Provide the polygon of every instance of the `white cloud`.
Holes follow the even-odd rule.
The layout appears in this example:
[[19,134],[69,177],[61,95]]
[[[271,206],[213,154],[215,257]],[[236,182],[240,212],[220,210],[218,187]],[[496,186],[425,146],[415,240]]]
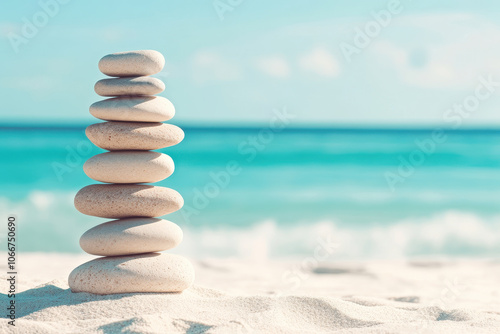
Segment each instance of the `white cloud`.
[[325,49],[320,47],[316,47],[308,53],[299,58],[299,65],[303,70],[307,72],[311,72],[325,77],[334,77],[338,75],[340,70],[339,64],[335,57],[329,52]]
[[257,67],[264,73],[273,77],[284,78],[290,76],[290,70],[289,65],[287,61],[284,57],[278,56],[270,56],[268,57],[264,57],[257,60]]
[[101,29],[101,30],[98,34],[98,35],[103,41],[110,42],[116,42],[120,41],[125,40],[130,37],[131,33],[130,31],[124,31],[123,29],[119,29],[116,27],[107,27],[109,28]]
[[0,25],[0,38],[7,38],[9,37],[11,33],[19,34],[21,29],[21,25],[19,24],[8,22],[1,22]]
[[399,21],[395,24],[394,29],[407,29],[415,31],[414,38],[410,40],[400,41],[396,39],[376,41],[369,50],[381,58],[382,62],[394,68],[402,80],[410,84],[421,87],[438,88],[469,88],[476,84],[480,75],[500,75],[500,26],[492,23],[479,16],[463,14],[435,14],[431,15],[414,15]]
[[241,72],[240,68],[230,61],[224,58],[218,53],[211,51],[200,51],[193,56],[192,63],[193,77],[196,82],[200,83],[204,83],[212,81],[233,81],[241,78]]
[[28,92],[32,94],[37,94],[42,95],[56,91],[59,86],[58,81],[53,77],[49,75],[34,75],[30,76],[20,76],[16,77],[4,78],[0,81],[0,85],[3,87]]

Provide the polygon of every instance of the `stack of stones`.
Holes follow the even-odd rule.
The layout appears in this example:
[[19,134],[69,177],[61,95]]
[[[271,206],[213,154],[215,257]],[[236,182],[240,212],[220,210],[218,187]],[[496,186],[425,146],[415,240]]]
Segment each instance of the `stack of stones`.
[[95,184],[82,188],[75,197],[75,207],[83,214],[105,218],[117,219],[96,226],[85,232],[79,242],[84,251],[101,257],[83,264],[72,271],[69,277],[69,286],[73,292],[86,292],[98,294],[107,294],[141,292],[181,292],[194,282],[194,271],[190,262],[182,257],[158,252],[174,248],[182,241],[183,233],[179,226],[169,221],[156,218],[179,210],[183,205],[183,199],[177,191],[163,187],[143,184],[161,181],[174,172],[174,163],[168,155],[153,151],[177,144],[184,139],[184,132],[174,125],[161,123],[172,118],[175,112],[173,105],[165,98],[152,95],[160,93],[166,88],[163,81],[149,76],[161,71],[165,62],[164,58],[158,51],[146,50],[117,53],[104,56],[99,63],[100,72],[116,78],[99,80],[95,86],[96,93],[110,98],[95,103],[89,108],[92,115],[107,122],[90,125],[86,130],[86,135],[96,146],[109,151],[92,157],[84,164],[84,171],[91,179],[108,184]]

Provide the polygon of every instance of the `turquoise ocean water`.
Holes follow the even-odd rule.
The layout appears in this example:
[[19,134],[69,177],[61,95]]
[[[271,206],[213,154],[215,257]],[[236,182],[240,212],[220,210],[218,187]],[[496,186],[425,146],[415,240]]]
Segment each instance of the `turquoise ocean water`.
[[[272,134],[259,128],[207,128],[183,127],[187,136],[180,145],[160,150],[174,158],[176,170],[172,176],[158,184],[178,190],[185,198],[185,206],[181,211],[164,217],[179,224],[185,231],[184,243],[174,251],[196,257],[213,256],[231,256],[256,258],[310,254],[318,242],[318,237],[329,235],[340,244],[336,256],[340,258],[360,258],[438,255],[463,256],[494,256],[500,251],[500,131],[447,131],[441,141],[428,144],[433,130],[363,130],[289,129]],[[1,127],[0,132],[0,208],[3,215],[16,214],[19,222],[19,247],[22,251],[79,252],[78,238],[87,229],[106,220],[80,214],[73,206],[73,197],[80,188],[94,182],[83,173],[82,166],[86,158],[104,151],[93,146],[84,135],[84,126],[64,128],[54,127],[37,128]],[[428,143],[422,152],[417,141]],[[389,174],[396,183],[390,185],[387,180]]]

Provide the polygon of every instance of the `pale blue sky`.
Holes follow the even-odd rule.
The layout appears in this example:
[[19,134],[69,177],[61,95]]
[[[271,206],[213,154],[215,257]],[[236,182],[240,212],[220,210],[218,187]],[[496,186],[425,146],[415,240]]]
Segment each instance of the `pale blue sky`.
[[[390,1],[290,1],[238,0],[130,1],[65,0],[51,17],[44,15],[42,3],[50,4],[57,0],[3,2],[0,6],[0,89],[2,93],[1,122],[54,123],[93,122],[87,107],[101,98],[93,92],[94,82],[104,77],[97,69],[97,62],[105,54],[126,50],[155,49],[163,53],[167,61],[164,71],[157,76],[166,83],[166,90],[161,95],[170,99],[177,108],[176,122],[187,124],[246,124],[265,123],[271,118],[273,109],[285,107],[296,116],[295,125],[316,124],[338,126],[391,126],[452,125],[444,118],[448,109],[474,94],[480,76],[500,81],[500,3],[493,1],[423,1],[401,0],[397,10],[375,36],[348,61],[341,51],[341,45],[355,46],[356,31],[377,24],[372,13],[390,9]],[[500,125],[500,87],[496,87],[473,111],[463,117],[463,126]],[[22,36],[27,21],[43,25],[14,50],[12,36]],[[220,17],[213,4],[235,4]]]

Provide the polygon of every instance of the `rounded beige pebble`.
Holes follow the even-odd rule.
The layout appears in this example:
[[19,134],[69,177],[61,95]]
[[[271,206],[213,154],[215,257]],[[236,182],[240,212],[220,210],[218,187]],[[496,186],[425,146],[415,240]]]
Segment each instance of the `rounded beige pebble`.
[[77,210],[86,215],[108,218],[149,217],[159,217],[176,211],[183,207],[184,202],[182,196],[176,191],[172,189],[158,186],[126,184],[125,185],[115,184],[94,184],[83,188],[75,195],[74,204]]
[[80,239],[80,246],[87,253],[100,256],[113,256],[137,254],[162,251],[174,248],[181,243],[183,236],[183,232],[179,226],[169,221],[155,218],[127,218],[125,219],[115,220],[98,225],[85,232]]
[[97,146],[106,150],[112,151],[123,150],[155,150],[179,144],[184,138],[184,131],[177,126],[171,124],[159,123],[127,122],[106,122],[89,125],[85,131],[85,133],[92,143]]
[[115,150],[155,150],[175,145],[181,142],[184,138],[184,132],[178,127],[174,125],[162,123],[128,122],[115,122],[112,121],[94,124],[87,127],[86,134],[92,143],[101,148],[112,151]]
[[164,91],[165,87],[164,83],[159,79],[151,77],[131,77],[129,78],[120,78],[104,79],[100,80],[95,84],[94,89],[97,94],[103,96],[112,96],[135,95],[152,95],[160,93]]
[[180,256],[171,254],[149,253],[139,255],[98,258],[85,263],[74,269],[69,276],[68,282],[72,292],[84,292],[98,294],[108,294],[154,292],[180,292],[191,286],[194,280],[194,270],[192,264],[186,259]]
[[149,122],[163,122],[172,118],[175,114],[175,109],[172,103],[166,98],[158,96],[128,96],[126,97],[120,97],[103,100],[93,103],[89,109],[90,113],[95,117],[103,120],[116,121]]
[[163,56],[160,52],[152,50],[139,50],[137,51],[131,51],[115,53],[104,56],[98,63],[99,70],[105,75],[117,77],[140,76],[146,76],[158,73],[162,70],[165,64],[165,60]]
[[143,151],[121,151],[119,152],[108,152],[96,155],[87,160],[83,166],[83,170],[87,176],[97,181],[111,183],[151,183],[160,181],[170,176],[174,171],[174,161],[167,155],[159,152]]

